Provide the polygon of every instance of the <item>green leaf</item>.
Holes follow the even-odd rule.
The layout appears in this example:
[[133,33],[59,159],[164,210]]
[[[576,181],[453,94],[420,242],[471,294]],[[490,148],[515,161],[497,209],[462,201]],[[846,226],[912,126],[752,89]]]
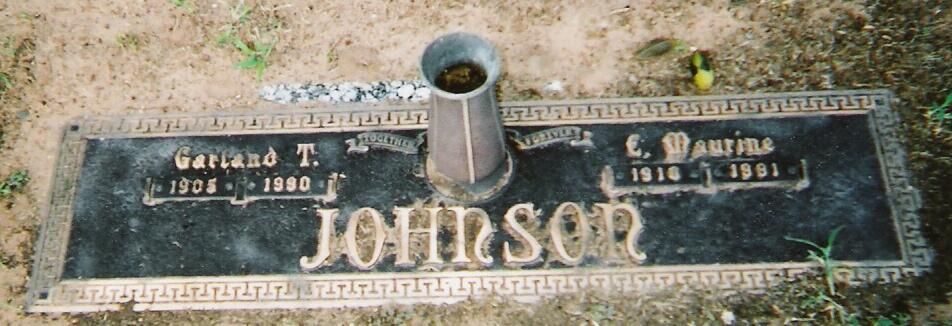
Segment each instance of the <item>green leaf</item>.
[[191,13],[193,8],[192,9],[191,3],[187,0],[170,0],[170,3],[174,5],[176,7],[180,9],[182,9],[190,13]]
[[9,197],[13,192],[25,187],[29,180],[29,177],[26,171],[16,171],[7,177],[4,181],[0,182],[0,197]]
[[233,19],[237,21],[242,22],[246,20],[248,15],[251,11],[253,7],[246,6],[242,0],[241,2],[230,8],[230,12]]
[[835,240],[840,231],[846,227],[844,226],[839,226],[830,233],[828,237],[828,240],[826,248],[832,249]]
[[2,87],[1,89],[0,87],[0,92],[4,92],[12,88],[13,87],[12,82],[11,82],[6,74],[0,73],[0,83]]
[[29,178],[28,174],[24,171],[17,171],[12,174],[9,178],[9,182],[17,186],[21,186],[25,185],[28,180],[29,182]]
[[5,37],[2,46],[2,54],[11,58],[16,56],[16,48],[13,44],[13,39],[9,37]]
[[822,250],[823,248],[817,244],[811,241],[805,239],[797,238],[789,236],[784,236],[785,240],[797,242],[811,246]]
[[259,63],[259,61],[257,57],[252,56],[236,64],[236,67],[243,69],[248,69],[256,67]]
[[266,63],[263,61],[259,61],[259,63],[256,67],[256,77],[259,82],[262,78],[264,69],[266,68]]
[[255,54],[255,52],[250,49],[243,41],[237,38],[234,38],[233,41],[234,46],[240,50],[243,54],[250,56]]
[[851,314],[847,320],[847,324],[853,326],[859,326],[861,325],[859,320],[857,316]]
[[684,51],[685,47],[684,42],[676,39],[657,39],[651,41],[646,45],[638,50],[636,53],[636,59],[642,60],[660,57],[672,52]]
[[222,45],[233,44],[236,40],[235,31],[234,27],[230,26],[226,26],[222,32],[216,40],[218,45]]
[[269,55],[273,48],[274,43],[269,43],[255,42],[254,44],[255,48],[255,52],[259,54],[263,57],[265,57]]

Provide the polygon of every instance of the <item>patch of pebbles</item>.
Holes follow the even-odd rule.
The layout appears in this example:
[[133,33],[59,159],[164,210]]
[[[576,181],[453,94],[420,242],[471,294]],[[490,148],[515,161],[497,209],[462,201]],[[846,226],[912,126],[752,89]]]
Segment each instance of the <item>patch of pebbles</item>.
[[312,83],[300,84],[283,84],[267,86],[261,89],[259,95],[263,100],[277,103],[286,104],[314,101],[319,101],[329,103],[365,103],[402,101],[419,102],[429,100],[431,90],[420,81],[416,80],[412,81],[395,80],[393,81],[381,81],[368,83],[360,82],[346,82],[335,84]]

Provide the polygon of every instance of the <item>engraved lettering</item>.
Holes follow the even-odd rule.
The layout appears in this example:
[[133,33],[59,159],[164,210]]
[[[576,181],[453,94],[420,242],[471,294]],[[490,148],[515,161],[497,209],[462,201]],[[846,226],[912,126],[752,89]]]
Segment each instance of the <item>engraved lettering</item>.
[[219,162],[219,158],[218,155],[214,154],[209,154],[208,159],[208,167],[211,169],[216,169],[217,167],[217,163]]
[[759,142],[760,141],[755,138],[748,138],[744,139],[744,143],[745,142],[747,146],[747,150],[746,150],[749,154],[750,155],[760,155],[762,152],[761,147]]
[[227,157],[227,152],[225,151],[224,150],[221,154],[221,163],[220,165],[221,169],[227,169],[231,166]]
[[289,192],[293,192],[297,191],[297,180],[298,179],[293,176],[291,176],[286,179],[286,191]]
[[594,148],[594,144],[591,140],[592,132],[588,131],[584,131],[579,127],[571,127],[565,126],[546,129],[525,135],[521,135],[518,131],[512,130],[507,131],[513,135],[512,139],[518,149],[523,151],[543,148],[555,145],[567,145],[584,150],[588,150]]
[[662,139],[662,143],[665,154],[664,162],[669,163],[675,163],[684,161],[687,156],[690,143],[690,139],[685,132],[670,132],[665,134]]
[[278,157],[273,148],[269,147],[269,152],[264,156],[264,160],[262,163],[262,155],[255,153],[241,153],[233,155],[229,155],[227,151],[221,151],[220,154],[208,153],[203,153],[195,155],[194,157],[190,156],[191,148],[187,146],[182,146],[176,150],[173,159],[176,169],[180,171],[189,170],[195,170],[214,169],[226,170],[230,168],[259,168],[263,165],[268,167],[272,167],[277,164]]
[[[775,151],[774,141],[768,137],[761,139],[748,137],[747,138],[700,139],[695,141],[691,149],[690,157],[692,160],[705,157],[754,157],[767,155]],[[663,145],[666,140],[662,139]]]
[[723,140],[724,144],[724,149],[726,154],[727,152],[727,156],[731,156],[729,155],[735,150],[733,150],[735,142],[733,139],[725,139]]
[[627,137],[626,144],[626,153],[629,158],[640,159],[644,154],[641,148],[638,147],[641,138],[639,134],[632,134]]
[[[586,253],[589,240],[589,223],[586,215],[578,204],[567,202],[559,205],[553,214],[549,222],[550,239],[557,255],[555,259],[569,266],[575,266],[582,262]],[[577,220],[575,224],[574,236],[578,251],[577,255],[573,257],[566,248],[562,231],[564,227],[563,218],[568,209]]]
[[774,141],[769,137],[767,137],[763,139],[761,143],[761,147],[763,152],[761,155],[765,155],[771,153],[775,150],[774,143]]
[[316,255],[311,257],[303,256],[300,259],[300,266],[303,271],[311,271],[323,266],[328,265],[333,262],[328,260],[331,254],[331,239],[333,232],[334,221],[339,214],[339,209],[317,209],[316,214],[320,219],[320,229],[318,234],[317,251]]
[[707,144],[705,140],[698,140],[694,145],[692,151],[691,158],[694,159],[704,156],[708,155],[707,148]]
[[681,174],[680,167],[676,166],[671,166],[667,168],[667,175],[669,180],[676,182],[681,180]]
[[[378,262],[381,257],[386,237],[384,226],[383,218],[377,210],[365,207],[352,213],[348,221],[347,228],[344,236],[348,259],[351,264],[362,270],[367,270],[372,268]],[[361,218],[366,216],[370,217],[373,224],[373,246],[372,253],[369,259],[363,260],[360,256],[360,247],[356,240],[358,226]]]
[[629,258],[637,264],[644,262],[648,256],[638,248],[638,239],[643,229],[641,216],[637,208],[627,203],[612,204],[604,203],[596,203],[595,207],[599,210],[606,225],[609,225],[608,230],[609,245],[612,249],[610,250],[615,250],[615,246],[614,231],[613,227],[615,214],[619,212],[624,213],[624,216],[629,217],[629,226],[625,237],[624,248]]
[[413,213],[416,209],[403,207],[395,207],[394,212],[396,216],[396,223],[398,243],[397,257],[395,263],[396,266],[411,266],[415,265],[415,261],[410,258],[410,234],[423,233],[427,235],[427,258],[423,263],[429,265],[439,265],[443,263],[438,250],[438,232],[439,228],[438,219],[438,214],[443,208],[430,208],[426,209],[429,226],[425,228],[410,228],[411,220],[411,216],[420,216]]
[[237,168],[242,168],[245,166],[244,163],[244,158],[242,154],[235,154],[230,163],[232,167]]
[[727,173],[727,177],[731,179],[744,181],[753,180],[775,180],[781,176],[779,164],[775,162],[747,162],[743,163],[731,163],[726,165]]
[[192,186],[192,192],[193,194],[197,194],[201,193],[204,187],[204,183],[201,179],[193,181]]
[[206,156],[204,154],[200,154],[196,156],[195,156],[192,162],[192,168],[195,169],[205,169],[206,166],[205,163]]
[[312,162],[310,160],[310,155],[315,153],[315,145],[312,143],[305,144],[297,144],[297,153],[300,158],[300,162],[299,167],[305,167],[316,166],[319,164],[316,160]]
[[537,218],[533,204],[529,203],[513,205],[506,213],[504,217],[504,227],[508,233],[514,237],[521,238],[522,247],[526,249],[527,253],[521,257],[515,257],[512,255],[509,241],[504,242],[502,256],[503,261],[506,266],[517,267],[537,263],[540,259],[542,247],[536,239],[524,228],[519,223],[516,215],[521,213],[530,221],[535,221]]
[[446,210],[453,212],[456,220],[456,242],[455,255],[451,262],[455,264],[459,264],[464,265],[472,262],[466,251],[466,244],[465,221],[467,217],[476,217],[480,224],[480,230],[476,236],[473,246],[473,256],[481,265],[488,266],[493,263],[493,258],[487,254],[488,249],[487,246],[494,230],[490,219],[487,213],[483,210],[478,208],[448,207]]
[[190,180],[187,179],[183,177],[179,182],[178,191],[181,194],[187,194],[187,193],[189,189]]
[[277,163],[278,158],[277,154],[272,147],[269,146],[269,148],[268,152],[264,157],[262,164],[267,167],[272,167],[276,165]]
[[708,150],[709,156],[715,157],[719,157],[724,156],[724,150],[722,145],[722,141],[720,139],[717,139],[713,140],[709,140],[708,143]]
[[182,176],[179,180],[171,180],[170,184],[169,193],[171,195],[190,195],[188,194],[198,195],[203,193],[208,194],[215,194],[217,191],[217,178],[203,179],[190,179]]
[[174,161],[176,166],[178,170],[185,170],[189,169],[191,158],[187,156],[191,148],[187,146],[181,146],[176,152],[174,156]]
[[217,191],[217,178],[213,178],[209,180],[208,181],[206,188],[206,193],[209,194],[215,194]]
[[[430,269],[444,267],[439,244],[440,220],[453,213],[453,233],[452,264],[457,268],[478,268],[492,266],[495,261],[490,246],[495,228],[485,209],[459,206],[418,208],[420,207],[393,207],[395,218],[393,229],[389,227],[382,214],[374,208],[364,207],[350,213],[343,234],[335,234],[335,222],[340,216],[340,209],[317,209],[315,215],[318,221],[316,252],[313,256],[302,256],[299,261],[300,268],[305,272],[332,265],[342,254],[347,256],[348,263],[360,270],[373,270],[388,254],[396,254],[395,265],[401,267],[420,266]],[[517,204],[507,210],[502,222],[504,230],[514,239],[502,242],[501,259],[504,266],[513,268],[542,263],[543,250],[550,250],[548,257],[565,265],[578,266],[592,255],[601,255],[605,264],[623,264],[628,260],[640,265],[646,258],[646,254],[639,249],[638,242],[643,226],[639,210],[630,203],[595,203],[594,212],[598,216],[592,216],[579,203],[563,202],[556,208],[544,229],[530,230],[539,228],[538,213],[532,203]],[[211,179],[203,183],[183,179],[184,182],[172,185],[186,185],[183,191],[190,192],[200,188],[204,191],[217,180]],[[397,245],[388,251],[388,242]],[[539,239],[547,240],[546,246],[541,245]],[[593,233],[592,226],[598,227],[598,233]],[[542,236],[535,232],[548,232]],[[513,241],[520,243],[514,247]]]
[[249,168],[260,168],[261,164],[261,157],[259,154],[255,154],[251,153],[252,154],[248,154],[247,161],[247,165],[245,165]]

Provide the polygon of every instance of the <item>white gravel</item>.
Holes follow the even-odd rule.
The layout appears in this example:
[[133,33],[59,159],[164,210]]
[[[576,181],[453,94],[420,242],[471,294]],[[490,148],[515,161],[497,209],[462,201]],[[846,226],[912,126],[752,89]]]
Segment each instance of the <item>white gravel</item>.
[[364,82],[345,82],[334,84],[317,83],[295,84],[283,84],[264,86],[259,93],[260,98],[267,101],[286,104],[316,101],[331,103],[351,103],[355,102],[368,103],[387,101],[399,101],[420,102],[428,100],[430,96],[430,89],[418,80],[407,81],[399,80],[392,81],[380,81],[368,83]]
[[550,93],[561,93],[564,89],[562,82],[559,80],[554,80],[544,86],[543,90]]

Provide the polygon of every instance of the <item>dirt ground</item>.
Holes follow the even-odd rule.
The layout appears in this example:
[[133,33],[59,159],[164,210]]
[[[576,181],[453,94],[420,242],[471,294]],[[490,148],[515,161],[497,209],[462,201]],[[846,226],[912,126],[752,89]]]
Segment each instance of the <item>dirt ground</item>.
[[[0,72],[10,83],[0,85],[0,108],[2,112],[0,178],[16,170],[28,170],[31,180],[27,188],[0,203],[0,324],[308,324],[624,324],[637,323],[718,324],[727,310],[741,322],[776,324],[799,322],[836,323],[827,312],[803,305],[806,295],[819,287],[814,278],[793,282],[760,294],[722,294],[706,290],[680,289],[625,298],[589,294],[554,299],[532,305],[487,299],[454,305],[284,312],[166,313],[137,314],[126,312],[70,316],[23,315],[22,306],[35,233],[43,218],[59,143],[66,121],[82,116],[166,112],[194,112],[280,107],[257,99],[260,87],[277,83],[417,79],[417,58],[428,41],[445,32],[466,31],[481,34],[499,47],[506,71],[498,84],[501,100],[680,95],[701,94],[690,82],[686,51],[648,60],[636,60],[636,51],[654,38],[674,38],[708,53],[717,76],[710,94],[887,87],[898,95],[916,185],[923,193],[923,216],[927,237],[937,253],[934,273],[907,283],[844,289],[841,302],[866,325],[884,317],[900,323],[908,315],[914,324],[952,324],[952,200],[952,137],[924,115],[930,105],[941,101],[952,88],[952,1],[893,0],[889,1],[797,1],[793,0],[669,1],[471,1],[246,1],[244,14],[235,0],[63,1],[0,0]],[[259,81],[252,70],[236,69],[236,63],[246,58],[230,43],[218,44],[229,33],[248,44],[275,44]],[[543,86],[558,79],[566,86],[562,93],[545,92]]]

